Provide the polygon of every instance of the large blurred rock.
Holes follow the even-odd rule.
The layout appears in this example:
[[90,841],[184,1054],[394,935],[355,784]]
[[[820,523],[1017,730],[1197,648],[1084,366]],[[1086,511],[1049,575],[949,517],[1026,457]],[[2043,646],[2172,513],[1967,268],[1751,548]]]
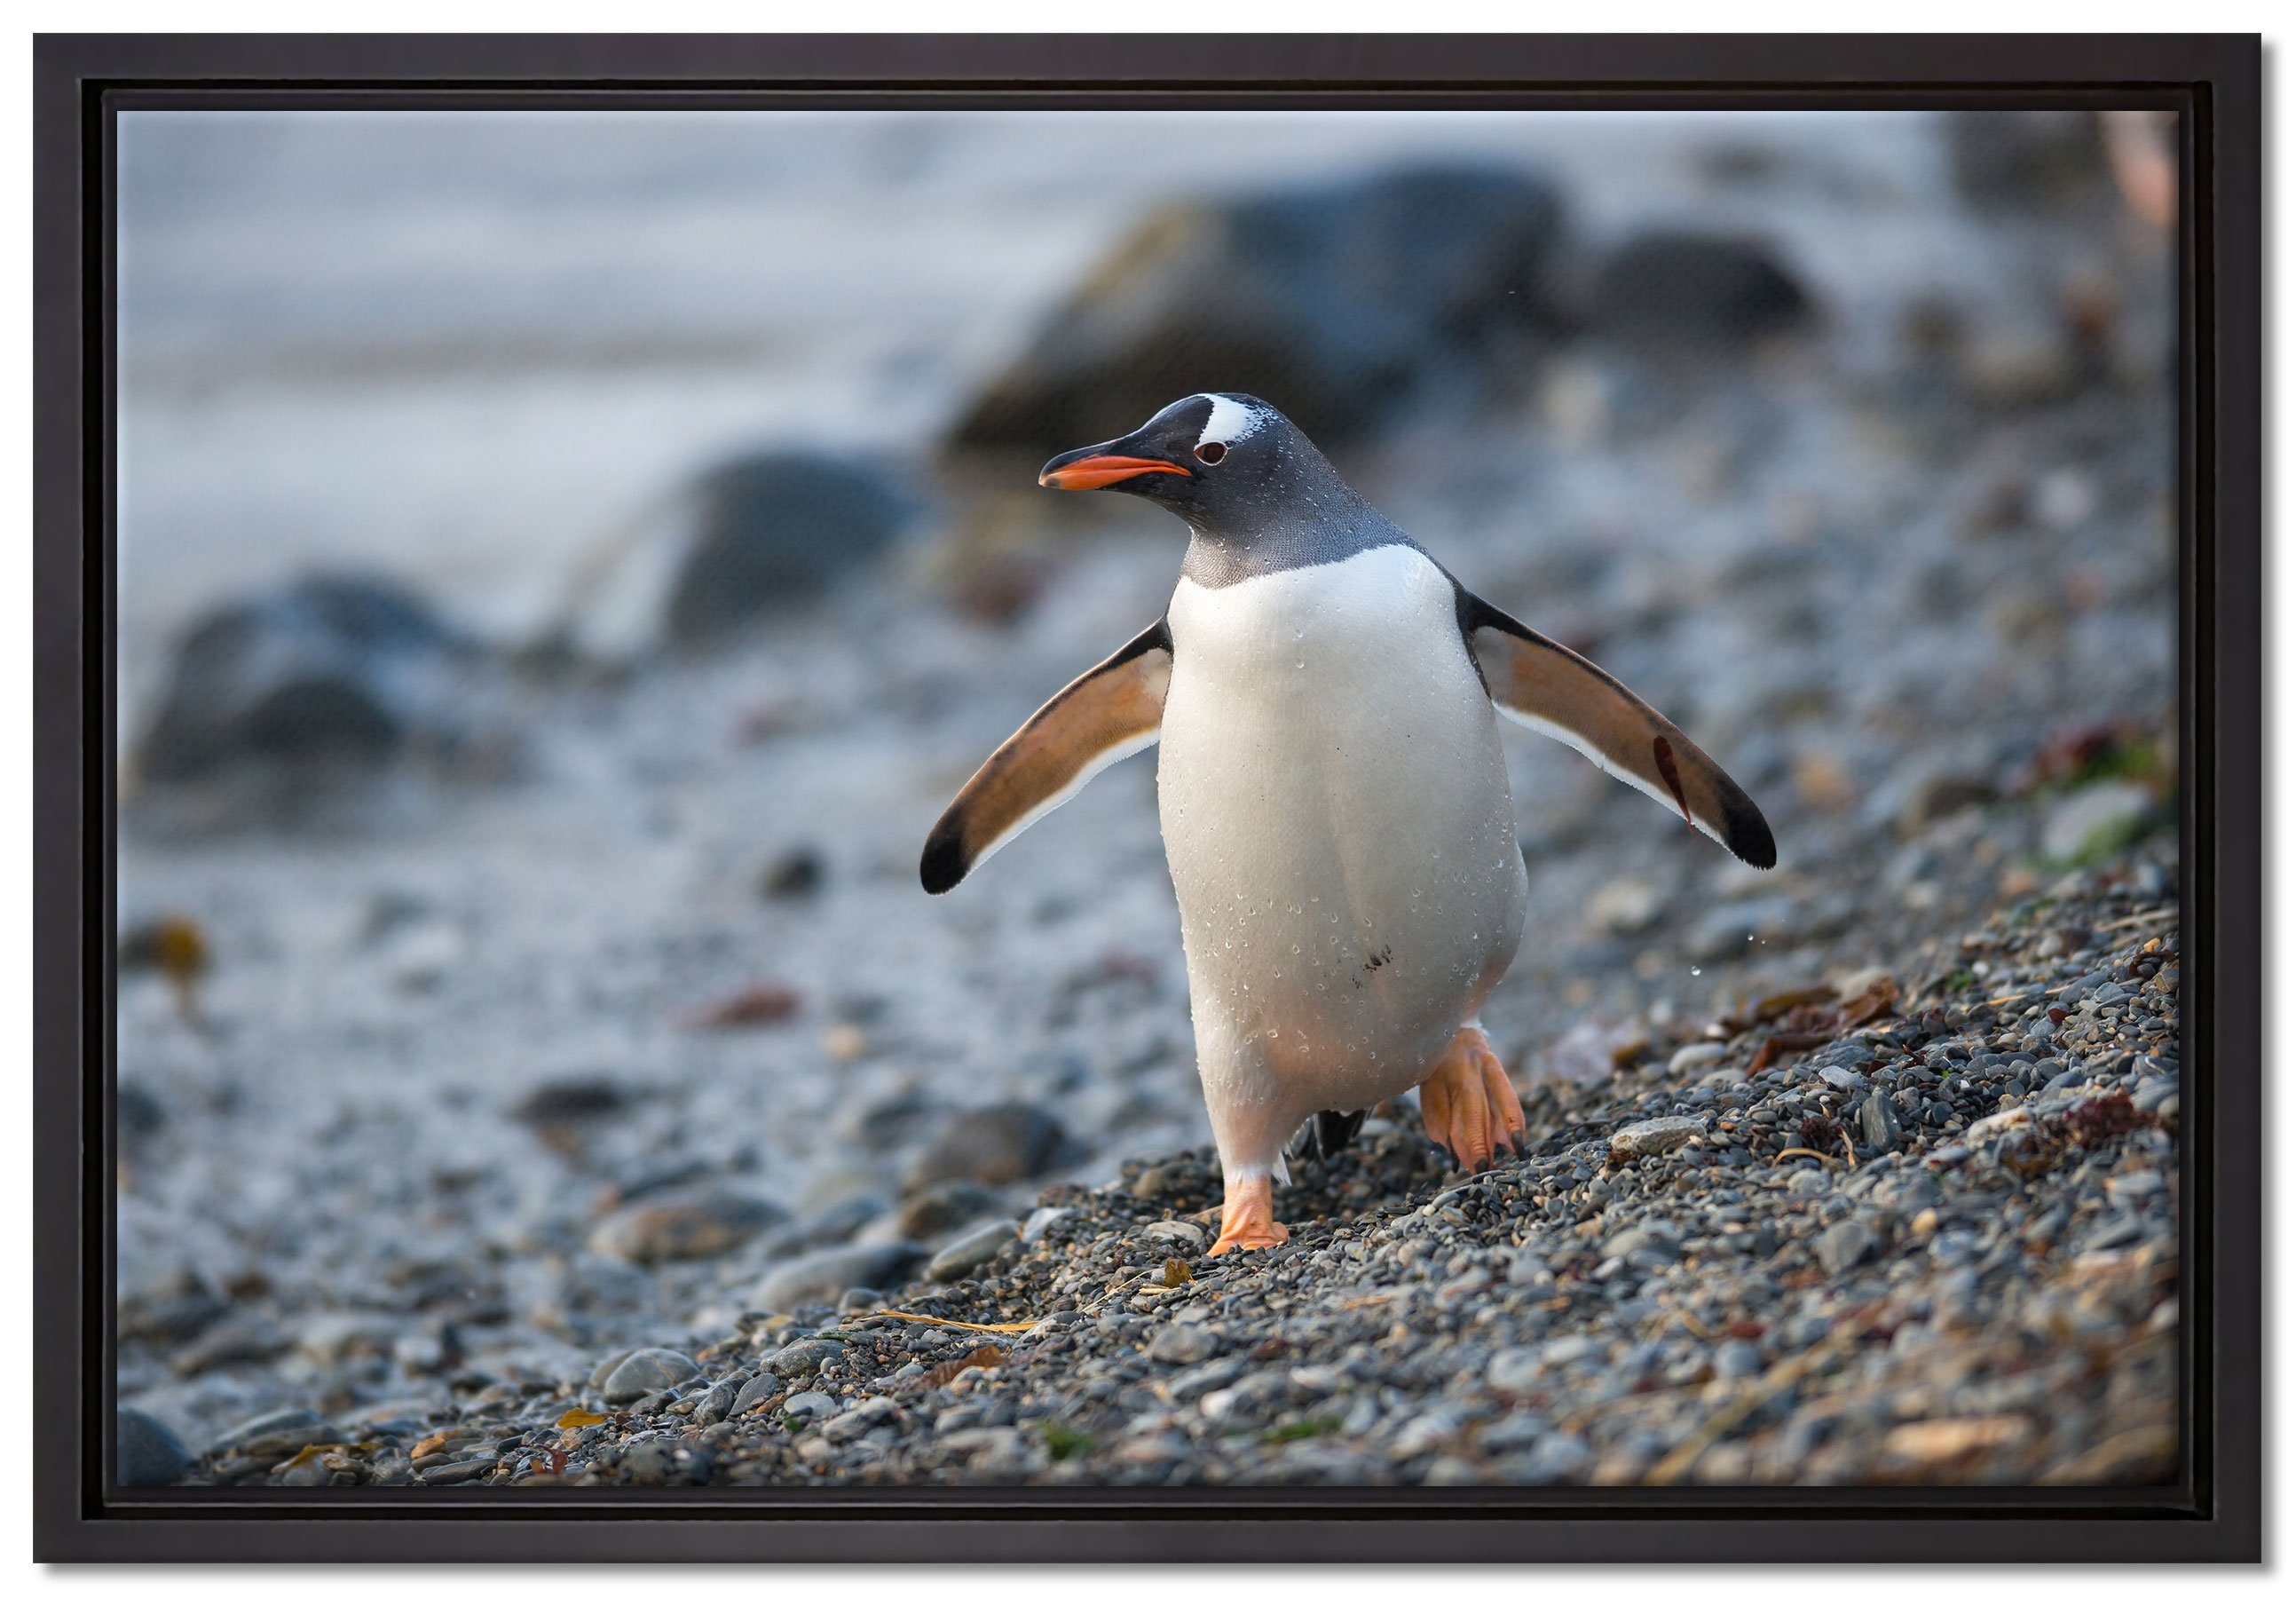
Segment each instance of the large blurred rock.
[[174,1486],[193,1470],[194,1462],[187,1448],[170,1429],[144,1410],[124,1405],[116,1412],[115,1450],[115,1479],[123,1489]]
[[856,1244],[820,1250],[787,1260],[770,1271],[756,1290],[757,1304],[767,1311],[785,1312],[808,1304],[832,1304],[846,1291],[856,1287],[882,1290],[901,1285],[928,1256],[928,1251],[915,1243],[904,1240],[871,1244]]
[[780,610],[815,600],[851,574],[872,566],[898,540],[915,512],[885,470],[803,450],[774,450],[740,456],[707,471],[657,513],[624,530],[591,558],[567,607],[545,634],[542,654],[587,660],[627,660],[660,650],[702,648],[726,643]]
[[949,1119],[912,1165],[907,1187],[912,1193],[939,1183],[969,1182],[994,1187],[1041,1176],[1054,1167],[1067,1152],[1068,1139],[1061,1122],[1047,1112],[1022,1101],[1009,1101],[964,1112]]
[[846,572],[873,561],[895,539],[911,514],[906,501],[889,487],[883,472],[808,454],[761,454],[731,461],[707,474],[695,490],[697,522],[668,596],[664,620],[672,640],[684,645],[711,642],[746,625],[775,605],[816,597]]
[[998,1200],[995,1190],[974,1182],[956,1181],[939,1182],[912,1195],[901,1207],[893,1223],[899,1237],[922,1241],[943,1236],[959,1225],[996,1209]]
[[2089,864],[2127,848],[2141,832],[2157,808],[2152,795],[2139,783],[2107,780],[2077,789],[2052,803],[2046,816],[2041,840],[2041,854],[2052,863]]
[[1420,383],[1476,383],[1519,364],[1525,341],[1552,321],[1549,273],[1565,214],[1556,189],[1534,174],[1470,166],[1403,169],[1368,178],[1175,204],[1152,214],[1108,254],[1013,365],[991,382],[959,422],[950,441],[958,449],[1002,449],[1037,457],[1129,431],[1169,400],[1197,391],[1248,391],[1268,398],[1320,441],[1340,440],[1376,424],[1390,402]]
[[641,1265],[711,1257],[737,1248],[787,1217],[780,1209],[752,1196],[719,1189],[709,1190],[629,1206],[613,1214],[592,1231],[590,1248]]
[[1589,319],[1595,331],[1629,344],[1710,350],[1792,331],[1805,323],[1811,312],[1811,300],[1800,283],[1763,242],[1750,237],[1677,230],[1655,230],[1632,238],[1608,255],[1598,269],[1590,297]]
[[448,755],[463,745],[472,732],[464,696],[479,651],[411,592],[380,578],[328,573],[308,577],[279,591],[225,605],[196,622],[178,644],[155,712],[136,750],[136,770],[153,784],[194,780],[244,766],[372,769],[414,750]]
[[1949,113],[1945,122],[1949,163],[1955,186],[1964,201],[1980,209],[2005,210],[2077,204],[2109,194],[2112,177],[2099,114],[2087,110],[2021,110],[2018,111],[1966,111]]

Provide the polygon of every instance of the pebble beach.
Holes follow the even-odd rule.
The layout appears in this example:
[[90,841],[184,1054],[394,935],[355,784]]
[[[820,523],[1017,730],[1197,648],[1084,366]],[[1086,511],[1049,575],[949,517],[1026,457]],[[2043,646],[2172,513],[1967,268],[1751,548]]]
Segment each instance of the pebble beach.
[[[970,1225],[914,1267],[919,1284],[744,1316],[713,1342],[609,1351],[584,1378],[556,1382],[464,1377],[461,1399],[333,1421],[308,1408],[254,1417],[217,1441],[204,1467],[213,1483],[582,1486],[962,1482],[1065,1484],[2129,1484],[2161,1479],[2177,1453],[2177,951],[2172,906],[2137,893],[2038,899],[1956,941],[1891,1011],[1792,1061],[1748,1074],[1767,1047],[1734,1017],[1602,1086],[1532,1091],[1528,1149],[1480,1174],[1453,1171],[1400,1112],[1291,1189],[1292,1241],[1263,1253],[1208,1260],[1219,1185],[1208,1149],[1131,1162],[1110,1182],[1049,1186],[1024,1220]],[[1870,1010],[1895,984],[1880,976],[1857,994],[1780,995],[1784,1014]],[[1980,949],[1993,968],[1984,998],[1951,980]]]

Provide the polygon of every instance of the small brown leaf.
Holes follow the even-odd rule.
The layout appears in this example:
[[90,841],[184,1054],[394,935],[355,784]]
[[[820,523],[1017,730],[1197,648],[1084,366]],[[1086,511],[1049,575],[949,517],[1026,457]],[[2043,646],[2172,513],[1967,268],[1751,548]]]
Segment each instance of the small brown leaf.
[[992,1370],[1009,1363],[1002,1349],[993,1345],[982,1345],[958,1357],[939,1363],[926,1371],[919,1380],[925,1388],[945,1388],[964,1371],[971,1369]]
[[769,982],[756,983],[707,1006],[692,1015],[685,1024],[692,1030],[725,1030],[775,1025],[792,1017],[800,1007],[800,997],[794,990]]
[[449,1447],[455,1439],[455,1434],[447,1431],[441,1431],[424,1437],[414,1446],[410,1457],[414,1460],[421,1460]]
[[1788,1032],[1781,1031],[1766,1039],[1757,1051],[1748,1069],[1748,1076],[1757,1075],[1772,1066],[1782,1054],[1804,1052],[1831,1041],[1834,1034],[1829,1032]]
[[2057,1164],[2062,1151],[2059,1144],[2041,1129],[2037,1129],[2015,1133],[2003,1140],[1997,1150],[1999,1163],[2021,1176],[2031,1177],[2044,1174]]
[[1163,1264],[1162,1286],[1168,1289],[1178,1288],[1193,1281],[1193,1272],[1185,1262],[1177,1258],[1168,1258]]
[[1757,1023],[1767,1022],[1797,1009],[1827,1003],[1833,998],[1833,989],[1822,985],[1781,991],[1764,997],[1754,1003],[1751,1019]]
[[1884,976],[1869,986],[1864,993],[1843,1007],[1841,1015],[1844,1030],[1862,1026],[1891,1014],[1898,999],[1898,990],[1893,978]]
[[1829,1152],[1838,1144],[1847,1141],[1843,1125],[1834,1118],[1813,1114],[1804,1117],[1798,1130],[1805,1144],[1811,1149]]
[[2126,1090],[2116,1090],[2107,1093],[2087,1096],[2077,1103],[2061,1117],[2065,1134],[2076,1144],[2084,1149],[2095,1149],[2140,1128],[2161,1125],[2158,1114],[2137,1110]]
[[2024,1416],[2012,1414],[1963,1418],[1944,1418],[1911,1421],[1896,1427],[1885,1438],[1885,1447],[1893,1454],[1923,1463],[1936,1464],[1977,1452],[2015,1446],[2026,1440],[2032,1429],[2032,1422]]
[[570,1408],[563,1413],[555,1423],[560,1430],[571,1430],[603,1422],[608,1419],[606,1415],[592,1412],[578,1405]]

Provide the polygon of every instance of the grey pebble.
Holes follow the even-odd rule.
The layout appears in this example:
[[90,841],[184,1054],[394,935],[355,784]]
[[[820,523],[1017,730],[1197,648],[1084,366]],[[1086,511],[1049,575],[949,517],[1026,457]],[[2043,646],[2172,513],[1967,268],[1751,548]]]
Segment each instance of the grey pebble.
[[1216,1333],[1202,1325],[1176,1325],[1165,1327],[1148,1343],[1147,1353],[1151,1358],[1168,1363],[1194,1364],[1209,1358],[1218,1350],[1219,1340]]
[[767,1360],[765,1368],[775,1375],[792,1379],[814,1373],[824,1360],[834,1361],[842,1359],[846,1345],[833,1339],[804,1338],[784,1346]]
[[1053,1225],[1073,1213],[1069,1207],[1046,1207],[1034,1209],[1028,1217],[1021,1230],[1021,1239],[1024,1245],[1033,1246],[1042,1239]]
[[272,1466],[268,1479],[274,1485],[295,1487],[311,1487],[329,1485],[332,1478],[332,1472],[323,1456],[313,1454],[307,1455],[299,1451],[297,1454]]
[[711,1386],[695,1404],[691,1419],[695,1427],[706,1427],[725,1420],[732,1412],[736,1396],[744,1380],[738,1374],[722,1380]]
[[1526,1451],[1500,1461],[1499,1472],[1507,1481],[1535,1486],[1568,1479],[1584,1470],[1592,1462],[1593,1451],[1583,1440],[1566,1433],[1549,1431]]
[[144,1410],[124,1404],[116,1411],[114,1477],[117,1485],[126,1489],[171,1486],[191,1472],[195,1462],[184,1445],[168,1427]]
[[1690,1116],[1666,1116],[1637,1122],[1614,1132],[1610,1141],[1611,1158],[1620,1164],[1668,1152],[1684,1144],[1701,1131],[1704,1124],[1702,1118]]
[[1863,1142],[1871,1149],[1886,1150],[1894,1148],[1903,1134],[1903,1128],[1890,1096],[1878,1090],[1868,1094],[1860,1106],[1857,1118],[1858,1133]]
[[882,1242],[848,1245],[819,1250],[784,1262],[767,1273],[755,1293],[758,1305],[767,1311],[790,1311],[808,1304],[832,1304],[849,1289],[858,1286],[883,1290],[898,1285],[927,1255],[922,1248],[904,1239]]
[[621,1462],[623,1470],[636,1485],[646,1487],[661,1486],[669,1480],[677,1469],[675,1450],[664,1440],[655,1439],[643,1442],[634,1446],[625,1454]]
[[1194,1250],[1201,1250],[1208,1240],[1205,1230],[1191,1223],[1178,1220],[1161,1220],[1150,1223],[1142,1228],[1143,1234],[1177,1243]]
[[[1546,1363],[1538,1349],[1518,1347],[1502,1350],[1492,1357],[1486,1370],[1486,1377],[1490,1385],[1499,1390],[1517,1396],[1530,1397],[1544,1390],[1546,1385],[1544,1376]],[[1487,1433],[1485,1446],[1490,1446]]]
[[1718,1042],[1707,1042],[1689,1044],[1677,1050],[1669,1061],[1669,1075],[1685,1075],[1717,1065],[1726,1057],[1726,1046]]
[[1015,1223],[1000,1216],[979,1223],[934,1255],[924,1270],[927,1279],[940,1283],[959,1280],[993,1262],[1003,1247],[1017,1236]]
[[[291,1408],[268,1412],[248,1420],[217,1436],[209,1446],[208,1454],[214,1454],[246,1450],[259,1439],[292,1437],[324,1432],[325,1440],[332,1440],[335,1435],[317,1412],[306,1408]],[[279,1446],[279,1452],[293,1453],[305,1444]]]
[[619,1363],[599,1387],[601,1399],[610,1405],[627,1404],[700,1375],[700,1367],[686,1355],[668,1348],[646,1348],[630,1354]]
[[2175,1100],[2178,1091],[2178,1079],[2172,1075],[2153,1077],[2142,1083],[2132,1094],[2132,1105],[2137,1111],[2148,1113],[2161,1113],[2163,1105]]
[[810,1421],[816,1420],[836,1413],[839,1408],[838,1400],[826,1393],[813,1388],[795,1393],[783,1402],[783,1412]]
[[496,1469],[496,1462],[491,1458],[471,1460],[447,1464],[422,1474],[420,1479],[426,1486],[450,1486],[469,1483],[488,1475]]
[[752,1377],[742,1384],[733,1402],[731,1413],[736,1415],[743,1414],[778,1394],[785,1384],[777,1374],[765,1372]]
[[1878,1247],[1878,1240],[1871,1228],[1862,1221],[1850,1220],[1839,1223],[1826,1230],[1818,1240],[1816,1249],[1820,1264],[1831,1274],[1839,1276],[1862,1262]]

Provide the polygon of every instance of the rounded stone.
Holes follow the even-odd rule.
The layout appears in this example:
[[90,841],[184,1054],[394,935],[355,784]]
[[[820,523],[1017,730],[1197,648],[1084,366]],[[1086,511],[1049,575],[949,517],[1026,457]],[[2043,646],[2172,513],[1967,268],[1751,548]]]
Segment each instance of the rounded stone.
[[181,1480],[193,1470],[194,1461],[184,1445],[166,1424],[141,1409],[122,1404],[116,1413],[115,1444],[115,1483],[123,1489],[170,1486]]
[[608,1404],[627,1404],[699,1376],[701,1368],[687,1355],[674,1350],[658,1347],[641,1349],[627,1356],[606,1379],[600,1389],[600,1396]]

